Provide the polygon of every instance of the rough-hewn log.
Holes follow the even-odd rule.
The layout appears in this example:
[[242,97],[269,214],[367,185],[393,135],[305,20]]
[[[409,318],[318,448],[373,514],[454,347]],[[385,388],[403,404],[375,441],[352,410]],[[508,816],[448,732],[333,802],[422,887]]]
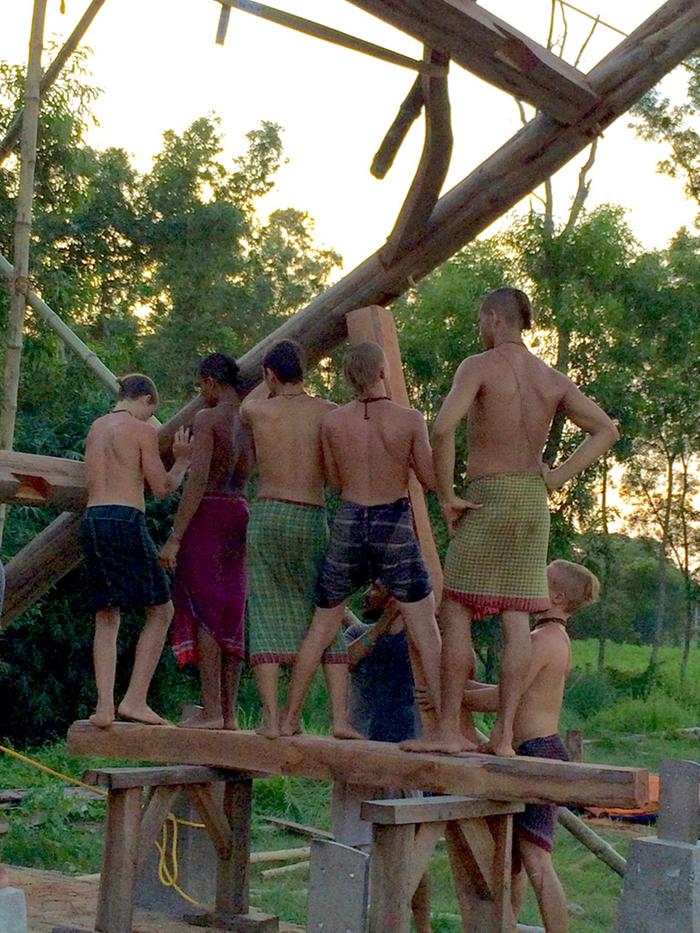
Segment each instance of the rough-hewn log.
[[431,47],[445,52],[456,62],[490,83],[530,103],[564,123],[574,122],[584,112],[596,103],[596,93],[584,75],[575,68],[489,12],[471,0],[350,0],[354,4],[419,39]]
[[[425,141],[418,168],[395,225],[381,254],[381,261],[389,267],[400,257],[407,254],[424,235],[428,222],[437,202],[449,169],[453,145],[453,139],[447,76],[439,78],[423,77],[422,82],[423,95],[425,106]],[[442,53],[426,48],[425,55],[426,60],[447,65],[449,61]]]
[[558,812],[561,825],[566,829],[594,855],[619,875],[624,876],[627,862],[613,847],[566,807],[560,807]]
[[[546,114],[540,114],[458,185],[440,199],[429,222],[426,233],[411,253],[386,270],[375,253],[336,285],[326,291],[241,358],[242,381],[251,387],[259,381],[261,358],[273,342],[284,337],[298,340],[306,349],[311,363],[323,357],[345,337],[345,314],[362,306],[387,304],[471,240],[590,143],[590,139],[608,126],[664,75],[700,45],[700,0],[669,0],[592,70],[589,77],[602,101],[575,126],[562,126]],[[76,564],[60,556],[65,543],[68,518],[61,517],[61,525],[51,524],[34,543],[35,550],[24,549],[9,563],[5,621],[11,622]],[[190,423],[202,403],[194,399],[162,428],[161,439],[164,447],[169,444],[177,426]],[[34,574],[34,587],[25,588],[21,598],[13,592],[19,582]],[[46,567],[31,563],[37,548],[49,559]]]
[[0,501],[34,506],[53,505],[63,509],[78,509],[84,504],[85,497],[84,464],[79,461],[0,450]]
[[[82,17],[41,78],[40,87],[40,95],[43,96],[48,89],[55,81],[68,59],[73,53],[100,9],[106,0],[92,0]],[[20,137],[24,109],[20,109],[12,119],[0,144],[0,165],[4,161],[16,145]]]
[[400,148],[411,126],[420,115],[424,102],[422,80],[420,75],[414,82],[407,96],[400,106],[397,116],[385,136],[372,162],[370,171],[373,176],[379,179],[383,179],[389,171]]
[[273,774],[294,775],[323,780],[334,779],[374,787],[394,786],[502,800],[516,800],[610,806],[640,806],[648,799],[648,774],[646,770],[523,758],[497,758],[487,755],[444,756],[406,753],[391,743],[338,740],[327,736],[304,735],[270,740],[251,732],[201,730],[118,723],[101,730],[84,720],[74,723],[67,734],[70,753],[139,761],[145,758],[157,763],[202,765]]

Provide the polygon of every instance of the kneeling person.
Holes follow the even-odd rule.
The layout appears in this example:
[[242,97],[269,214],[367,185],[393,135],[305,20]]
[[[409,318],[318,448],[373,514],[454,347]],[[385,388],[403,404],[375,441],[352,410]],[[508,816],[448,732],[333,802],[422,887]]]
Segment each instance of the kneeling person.
[[85,470],[88,499],[82,522],[83,547],[96,611],[96,626],[93,649],[97,692],[97,708],[89,720],[95,725],[106,728],[114,719],[114,693],[120,609],[145,609],[146,623],[137,643],[133,669],[128,689],[118,708],[121,717],[153,725],[162,725],[165,721],[147,706],[147,692],[161,653],[173,612],[168,579],[158,561],[158,555],[145,525],[144,479],[156,497],[165,498],[178,487],[189,465],[191,454],[189,432],[179,429],[173,443],[174,465],[167,473],[160,458],[156,429],[149,421],[157,407],[158,397],[154,383],[146,376],[134,373],[121,379],[117,403],[113,411],[99,418],[92,424],[86,440]]
[[[514,721],[516,755],[568,761],[566,749],[558,733],[558,726],[566,680],[571,664],[571,649],[566,627],[570,615],[576,610],[598,599],[599,583],[596,577],[582,565],[563,560],[555,560],[546,568],[551,608],[538,617],[531,635],[531,657],[524,691]],[[525,877],[523,867],[534,888],[547,933],[568,933],[568,913],[564,891],[553,867],[551,855],[557,818],[556,805],[529,804],[514,819],[514,870],[519,876],[513,887],[513,903],[516,919],[523,900]],[[472,681],[465,695],[465,703],[471,710],[489,712],[499,709],[499,686],[481,685]]]
[[418,652],[431,702],[439,710],[440,637],[437,627],[431,581],[414,532],[410,502],[407,495],[409,473],[412,468],[424,487],[434,488],[435,483],[427,427],[420,412],[396,404],[386,397],[383,382],[388,366],[380,345],[367,341],[351,349],[346,356],[345,376],[357,393],[357,400],[328,413],[321,424],[327,484],[339,491],[343,500],[336,514],[317,585],[316,611],[292,671],[288,708],[282,724],[282,735],[297,733],[303,700],[323,653],[339,631],[347,601],[358,588],[379,578],[400,609],[408,632]]

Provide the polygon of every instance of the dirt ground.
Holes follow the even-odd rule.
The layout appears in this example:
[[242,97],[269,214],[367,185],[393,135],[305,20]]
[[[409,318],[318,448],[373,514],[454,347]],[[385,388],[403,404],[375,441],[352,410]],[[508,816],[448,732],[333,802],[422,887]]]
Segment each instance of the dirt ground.
[[[55,926],[73,927],[92,932],[96,912],[98,889],[97,879],[84,880],[54,872],[9,866],[10,885],[25,891],[28,907],[28,933],[51,933]],[[135,912],[133,933],[191,933],[195,928],[186,924],[162,918],[145,911],[139,910]],[[280,933],[303,933],[303,928],[280,923]]]

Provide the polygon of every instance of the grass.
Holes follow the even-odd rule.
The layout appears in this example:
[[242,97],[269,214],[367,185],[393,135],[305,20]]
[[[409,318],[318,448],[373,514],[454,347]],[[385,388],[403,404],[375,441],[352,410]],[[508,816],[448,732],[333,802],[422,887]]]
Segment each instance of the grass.
[[[645,680],[649,649],[610,644],[605,673],[596,671],[597,643],[577,641],[573,645],[574,667],[567,692],[562,728],[577,726],[596,741],[585,748],[586,761],[643,767],[656,771],[662,758],[698,759],[698,740],[675,730],[685,725],[700,725],[700,650],[692,650],[687,686],[681,687],[677,673],[681,651],[671,648],[662,649],[659,671]],[[29,788],[31,793],[6,815],[11,828],[2,841],[3,859],[9,863],[81,874],[100,871],[105,803],[76,795],[66,796],[60,781],[0,754],[0,788]],[[572,933],[601,933],[612,929],[622,881],[563,830],[558,830],[554,859],[570,901]],[[327,829],[330,825],[330,785],[319,782],[277,776],[257,783],[252,836],[254,850],[293,848],[309,844],[301,837],[280,831],[263,820],[268,814]],[[306,871],[263,881],[261,874],[266,865],[251,869],[251,894],[254,905],[299,925],[305,923],[308,875]],[[432,861],[434,931],[460,931],[461,927],[446,851],[441,846]],[[77,758],[69,755],[61,742],[34,751],[33,755],[45,765],[78,778],[84,769],[119,763],[102,759]],[[315,685],[304,724],[313,732],[326,729],[327,715],[323,686]],[[605,827],[600,833],[624,856],[633,837],[646,831],[640,827],[626,831]],[[242,723],[254,723],[258,708],[250,684],[244,686]],[[534,897],[530,891],[522,920],[527,923],[540,924]],[[642,733],[648,731],[662,734],[627,739],[624,733]]]

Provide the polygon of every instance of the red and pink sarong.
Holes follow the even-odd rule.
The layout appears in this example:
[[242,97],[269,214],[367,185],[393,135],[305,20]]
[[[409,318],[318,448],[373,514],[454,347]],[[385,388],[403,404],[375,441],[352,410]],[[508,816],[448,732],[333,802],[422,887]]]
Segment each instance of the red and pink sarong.
[[217,643],[221,650],[238,658],[244,658],[244,618],[246,599],[246,536],[249,512],[246,499],[227,496],[205,496],[184,534],[178,554],[173,597],[175,611],[173,627],[173,651],[179,664],[198,663],[197,627],[201,626]]

